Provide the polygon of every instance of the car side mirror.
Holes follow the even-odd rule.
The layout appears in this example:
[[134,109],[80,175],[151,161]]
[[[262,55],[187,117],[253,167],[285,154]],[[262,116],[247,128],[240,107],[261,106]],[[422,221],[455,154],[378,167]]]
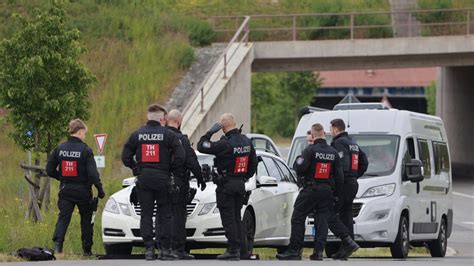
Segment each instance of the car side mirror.
[[274,187],[278,186],[278,182],[276,178],[268,176],[261,176],[257,178],[257,188],[264,187]]
[[420,182],[424,180],[423,169],[423,165],[421,161],[417,159],[412,159],[411,162],[406,164],[405,166],[406,170],[406,174],[405,178],[406,180],[411,182],[416,183]]

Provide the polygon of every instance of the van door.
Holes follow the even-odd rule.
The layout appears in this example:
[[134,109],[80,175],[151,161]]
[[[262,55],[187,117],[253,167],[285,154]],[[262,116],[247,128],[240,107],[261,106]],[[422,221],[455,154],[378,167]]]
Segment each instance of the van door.
[[417,142],[419,154],[419,159],[423,163],[424,175],[424,180],[420,182],[417,190],[419,190],[418,197],[418,207],[420,211],[420,215],[413,220],[413,225],[411,233],[411,240],[422,239],[431,239],[433,235],[435,235],[437,231],[437,204],[434,198],[435,190],[441,189],[437,187],[434,172],[434,167],[433,152],[430,139],[417,138]]
[[407,198],[406,202],[407,202],[409,212],[410,236],[410,240],[412,237],[412,232],[413,224],[423,221],[424,214],[420,204],[421,192],[421,185],[419,184],[410,182],[405,179],[406,171],[406,164],[410,163],[412,159],[420,158],[416,154],[415,138],[411,137],[407,137],[405,141],[405,146],[403,150],[402,173],[401,196],[406,196]]

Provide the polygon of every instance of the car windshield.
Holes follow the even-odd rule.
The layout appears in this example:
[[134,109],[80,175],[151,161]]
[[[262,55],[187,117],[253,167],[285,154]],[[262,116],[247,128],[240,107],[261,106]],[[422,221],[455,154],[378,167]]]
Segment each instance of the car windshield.
[[[368,158],[369,164],[368,170],[362,178],[365,178],[377,176],[387,175],[391,174],[394,170],[396,163],[400,138],[398,136],[390,135],[371,135],[357,134],[351,136],[366,154]],[[288,162],[290,167],[292,167],[295,160],[308,145],[305,137],[301,137],[294,140],[292,151],[291,149]],[[333,139],[329,136],[326,136],[328,143]]]

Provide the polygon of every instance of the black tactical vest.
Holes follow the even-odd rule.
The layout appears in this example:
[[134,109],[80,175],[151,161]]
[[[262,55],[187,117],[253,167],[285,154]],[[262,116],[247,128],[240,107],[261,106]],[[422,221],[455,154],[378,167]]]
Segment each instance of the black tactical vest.
[[305,176],[305,180],[314,182],[319,183],[324,183],[333,184],[333,179],[334,165],[336,158],[337,154],[324,140],[324,143],[320,143],[316,142],[312,147],[311,154],[311,160],[310,169]]
[[233,148],[229,153],[224,154],[221,156],[217,156],[215,161],[219,171],[222,173],[225,171],[226,176],[241,177],[245,179],[249,179],[249,162],[251,153],[251,149],[252,145],[251,140],[245,136],[239,133],[234,133],[225,137],[225,141]]
[[57,156],[60,162],[59,167],[59,172],[61,176],[61,180],[66,182],[83,183],[88,182],[87,168],[85,155],[84,153],[87,147],[86,143],[80,142],[76,142],[68,141],[58,146],[57,152]]
[[137,130],[135,135],[137,146],[136,156],[136,160],[141,167],[148,166],[152,166],[150,167],[161,165],[168,169],[171,162],[171,148],[168,140],[170,132],[167,128],[160,126],[151,126],[147,125]]
[[343,148],[342,155],[340,150],[339,155],[341,159],[342,166],[345,178],[358,178],[359,162],[359,155],[360,147],[348,136],[346,132],[342,132],[341,135],[334,139],[334,143],[339,143]]

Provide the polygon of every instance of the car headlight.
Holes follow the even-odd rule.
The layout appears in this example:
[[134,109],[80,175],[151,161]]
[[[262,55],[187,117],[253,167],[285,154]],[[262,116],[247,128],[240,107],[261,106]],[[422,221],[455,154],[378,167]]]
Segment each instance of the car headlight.
[[128,204],[119,203],[120,209],[123,214],[127,216],[131,216],[131,211]]
[[363,194],[361,198],[375,197],[382,196],[389,196],[393,194],[395,190],[396,185],[393,182],[392,184],[388,184],[374,187],[370,188]]
[[201,210],[198,215],[201,216],[199,215],[204,215],[210,212],[216,205],[216,203],[214,202],[212,203],[210,203],[204,204],[203,208]]
[[104,210],[105,211],[112,213],[119,214],[119,208],[116,202],[113,198],[109,198],[109,199],[106,204]]

